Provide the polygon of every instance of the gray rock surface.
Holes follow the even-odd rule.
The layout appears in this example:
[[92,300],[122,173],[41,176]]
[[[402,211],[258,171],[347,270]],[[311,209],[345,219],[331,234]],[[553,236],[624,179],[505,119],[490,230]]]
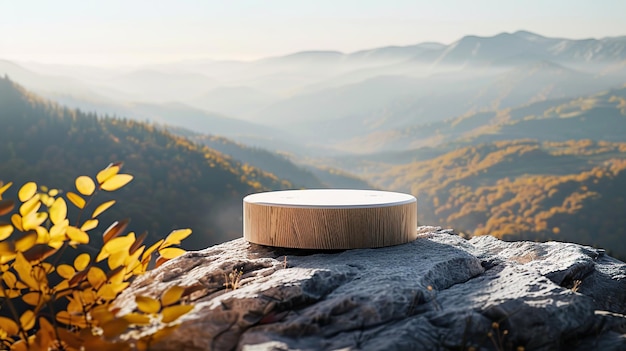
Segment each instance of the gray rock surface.
[[[154,346],[150,350],[514,350],[522,347],[526,350],[626,350],[626,265],[608,256],[601,250],[569,243],[506,242],[487,236],[466,240],[447,230],[434,227],[419,227],[420,237],[414,242],[393,247],[326,252],[273,248],[250,244],[240,239],[195,252],[190,252],[137,279],[116,301],[123,313],[134,309],[134,294],[156,296],[172,285],[191,286],[197,289],[191,296],[195,309],[181,318],[181,326]],[[240,286],[234,290],[225,288],[225,275],[234,270],[243,270]]]

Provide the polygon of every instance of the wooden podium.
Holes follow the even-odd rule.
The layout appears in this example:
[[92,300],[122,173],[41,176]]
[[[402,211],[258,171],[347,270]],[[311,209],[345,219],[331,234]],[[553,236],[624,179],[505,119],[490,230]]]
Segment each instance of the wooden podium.
[[263,245],[290,248],[315,249],[345,249],[382,247],[407,243],[417,238],[417,202],[415,197],[407,194],[393,192],[366,190],[328,189],[312,189],[310,190],[293,190],[259,193],[246,196],[243,201],[243,224],[244,238],[250,242]]

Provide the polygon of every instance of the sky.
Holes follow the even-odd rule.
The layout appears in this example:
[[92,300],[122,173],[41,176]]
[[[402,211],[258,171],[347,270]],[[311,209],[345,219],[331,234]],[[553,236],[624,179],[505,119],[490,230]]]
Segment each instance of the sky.
[[626,35],[626,0],[321,0],[20,0],[0,0],[0,59],[49,63],[97,65],[127,65],[168,62],[193,59],[225,59],[250,60],[308,50],[334,50],[348,52],[390,45],[408,45],[431,41],[449,44],[466,35],[490,36],[503,32],[527,30],[543,35],[576,39]]

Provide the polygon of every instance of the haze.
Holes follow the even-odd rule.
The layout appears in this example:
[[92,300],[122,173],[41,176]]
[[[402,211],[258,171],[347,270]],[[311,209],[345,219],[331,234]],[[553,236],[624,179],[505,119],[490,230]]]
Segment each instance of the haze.
[[435,2],[406,0],[376,1],[369,0],[337,1],[330,0],[304,1],[275,0],[269,1],[172,1],[168,0],[106,1],[61,0],[57,1],[20,1],[0,0],[0,53],[2,59],[48,63],[100,65],[129,65],[197,59],[228,59],[249,60],[307,50],[335,50],[347,52],[388,45],[409,45],[431,40],[448,44],[467,34],[490,36],[504,31],[512,32],[522,29],[552,37],[585,38],[623,35],[625,31],[623,16],[626,11],[626,2],[618,0],[590,1],[555,0],[511,1],[482,0],[468,1],[444,0]]

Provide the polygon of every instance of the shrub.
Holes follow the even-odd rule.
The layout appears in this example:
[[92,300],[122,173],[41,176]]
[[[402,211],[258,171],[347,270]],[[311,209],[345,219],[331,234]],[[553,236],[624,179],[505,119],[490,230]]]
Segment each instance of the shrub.
[[[80,176],[75,180],[76,192],[65,192],[28,182],[17,191],[17,200],[2,199],[2,195],[13,184],[0,182],[0,349],[23,350],[147,350],[151,344],[175,328],[177,319],[191,310],[194,306],[181,304],[186,289],[176,286],[165,291],[159,299],[143,296],[136,296],[137,309],[125,315],[119,315],[111,303],[138,275],[184,253],[177,245],[191,233],[190,229],[176,230],[147,248],[144,244],[147,232],[137,236],[132,232],[124,235],[129,220],[115,222],[102,232],[102,245],[99,250],[89,246],[93,233],[99,227],[98,216],[115,204],[115,200],[106,201],[94,207],[87,219],[81,221],[99,191],[111,192],[122,188],[133,179],[132,175],[119,173],[122,164],[111,164],[94,177]],[[117,337],[131,330],[149,327],[159,331],[132,342],[120,341]],[[68,218],[68,201],[76,207],[77,219],[73,224]],[[1,220],[10,216],[10,222]]]

